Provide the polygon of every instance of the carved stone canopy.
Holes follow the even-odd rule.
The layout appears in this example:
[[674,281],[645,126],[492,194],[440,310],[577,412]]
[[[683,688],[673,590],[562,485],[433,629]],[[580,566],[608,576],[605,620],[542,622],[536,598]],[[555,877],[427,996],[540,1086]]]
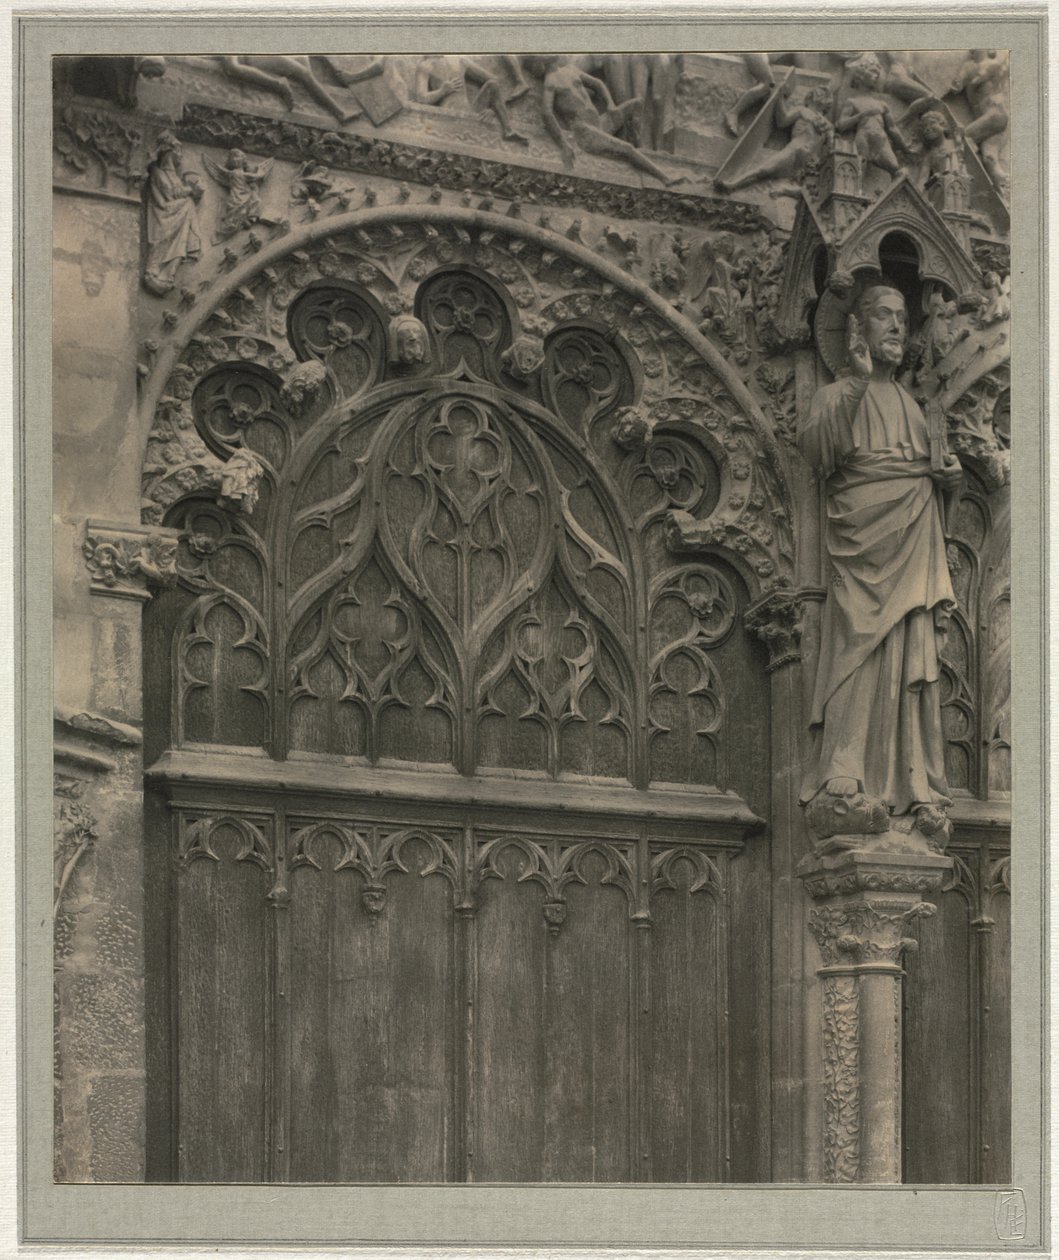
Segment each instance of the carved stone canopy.
[[[809,331],[805,315],[820,297],[815,329],[819,351],[833,373],[845,364],[843,302],[848,301],[861,275],[886,271],[883,245],[896,234],[914,247],[919,281],[939,284],[958,296],[977,289],[982,277],[978,267],[949,224],[905,174],[899,177],[849,225],[839,231],[823,216],[820,207],[803,191],[788,249],[777,322],[790,341],[808,340]],[[821,295],[817,288],[820,272],[819,257],[822,250],[826,258],[827,288]]]

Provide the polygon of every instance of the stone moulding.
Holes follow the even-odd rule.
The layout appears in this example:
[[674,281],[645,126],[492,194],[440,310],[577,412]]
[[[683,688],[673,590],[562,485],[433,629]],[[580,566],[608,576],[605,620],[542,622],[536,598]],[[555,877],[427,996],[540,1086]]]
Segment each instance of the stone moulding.
[[593,209],[618,218],[636,218],[675,224],[716,227],[743,233],[767,228],[773,225],[755,206],[725,198],[611,184],[596,179],[523,166],[372,137],[338,133],[330,129],[273,118],[249,115],[202,104],[188,104],[175,130],[184,141],[240,149],[250,153],[292,161],[313,157],[330,167],[461,191],[466,189],[523,202]]

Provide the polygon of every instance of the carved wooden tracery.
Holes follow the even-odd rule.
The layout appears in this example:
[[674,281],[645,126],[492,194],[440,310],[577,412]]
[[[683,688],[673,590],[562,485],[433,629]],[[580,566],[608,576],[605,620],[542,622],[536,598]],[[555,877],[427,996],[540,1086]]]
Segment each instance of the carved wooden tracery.
[[[219,1099],[176,1098],[170,1175],[245,1177],[684,1179],[760,1176],[761,1146],[737,1140],[754,1108],[732,1101],[763,1087],[761,1064],[729,1082],[729,932],[765,912],[767,885],[729,872],[768,797],[764,651],[743,624],[747,604],[790,587],[792,540],[782,458],[739,382],[695,353],[701,338],[583,264],[574,246],[460,221],[375,225],[314,240],[239,278],[171,369],[171,385],[146,391],[157,412],[145,480],[145,515],[179,535],[178,582],[149,611],[148,639],[169,667],[155,694],[172,715],[151,775],[178,818],[177,927],[176,973],[169,978],[178,1025],[201,966],[222,967],[232,940],[202,924],[204,907],[228,903],[271,962],[246,979],[247,993],[267,993],[270,1016],[243,1011],[269,1118],[225,1165],[181,1136],[214,1125]],[[305,1126],[336,1080],[373,1096],[372,1037],[339,989],[290,993],[290,969],[308,964],[320,931],[344,959],[362,929],[344,925],[357,912],[387,924],[388,950],[362,942],[378,965],[361,980],[397,1040],[377,1048],[396,1072],[416,1044],[439,1080],[412,1120],[426,1145],[405,1162],[361,1113],[349,1122],[368,1144],[316,1162]],[[591,1108],[591,1125],[523,1157],[502,1135],[536,1131],[518,1098],[491,1085],[495,1071],[537,1072],[547,1117],[574,1105],[567,1071],[549,1067],[551,1044],[587,1004],[599,1009],[579,1050],[585,1071],[618,1074]],[[508,989],[530,1004],[540,982],[548,996],[528,1049],[503,1036]],[[691,1107],[653,1136],[650,1097],[689,1068]],[[330,1018],[351,1020],[357,1051],[304,1042],[299,1026]],[[393,985],[412,984],[437,1021],[431,1033],[404,1027],[414,1006],[395,1007]],[[737,1037],[749,1036],[766,988],[751,983],[737,1002]],[[395,320],[412,321],[424,353],[396,354]],[[590,993],[572,968],[575,954],[609,981]],[[731,722],[734,692],[759,698],[750,721]],[[406,970],[423,947],[442,952],[413,982]],[[179,1054],[201,1057],[197,1014]],[[662,1032],[651,1027],[651,1001],[670,1011]],[[197,471],[173,477],[198,441]],[[526,898],[536,899],[536,928],[525,918]]]

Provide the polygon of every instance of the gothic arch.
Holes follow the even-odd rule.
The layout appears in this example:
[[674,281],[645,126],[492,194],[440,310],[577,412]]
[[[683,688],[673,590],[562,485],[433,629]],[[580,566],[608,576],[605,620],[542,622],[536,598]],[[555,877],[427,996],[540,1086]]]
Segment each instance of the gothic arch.
[[[243,258],[228,250],[223,271],[194,299],[185,291],[184,310],[166,311],[151,362],[141,366],[141,420],[145,441],[143,514],[146,523],[158,524],[168,506],[197,484],[208,492],[220,489],[226,465],[210,452],[194,449],[197,440],[183,408],[196,381],[210,365],[229,361],[270,367],[279,379],[295,365],[281,347],[279,304],[310,284],[332,279],[370,291],[374,307],[385,306],[391,316],[412,314],[412,290],[426,272],[414,259],[429,254],[435,275],[450,265],[480,270],[503,295],[509,316],[517,316],[512,338],[530,343],[527,353],[563,325],[595,319],[638,348],[643,396],[637,398],[639,435],[628,439],[646,446],[667,423],[693,427],[724,454],[725,491],[710,517],[708,538],[677,509],[670,529],[682,550],[719,547],[748,578],[753,598],[792,585],[793,536],[787,459],[758,404],[720,349],[662,296],[583,244],[517,217],[463,207],[400,204],[370,207],[311,223],[266,242],[252,236]],[[238,485],[227,501],[241,502]]]

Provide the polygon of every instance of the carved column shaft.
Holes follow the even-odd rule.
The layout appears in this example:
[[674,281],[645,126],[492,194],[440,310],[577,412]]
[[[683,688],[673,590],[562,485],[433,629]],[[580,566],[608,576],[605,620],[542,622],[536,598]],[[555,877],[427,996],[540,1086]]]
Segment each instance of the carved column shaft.
[[809,915],[809,927],[820,951],[820,1022],[823,1090],[810,1125],[808,1165],[820,1168],[824,1180],[834,1182],[891,1183],[901,1182],[902,1022],[903,954],[918,945],[912,934],[916,921],[934,914],[936,908],[922,898],[938,890],[952,860],[935,853],[890,853],[848,851],[806,858],[799,871],[816,905]]

